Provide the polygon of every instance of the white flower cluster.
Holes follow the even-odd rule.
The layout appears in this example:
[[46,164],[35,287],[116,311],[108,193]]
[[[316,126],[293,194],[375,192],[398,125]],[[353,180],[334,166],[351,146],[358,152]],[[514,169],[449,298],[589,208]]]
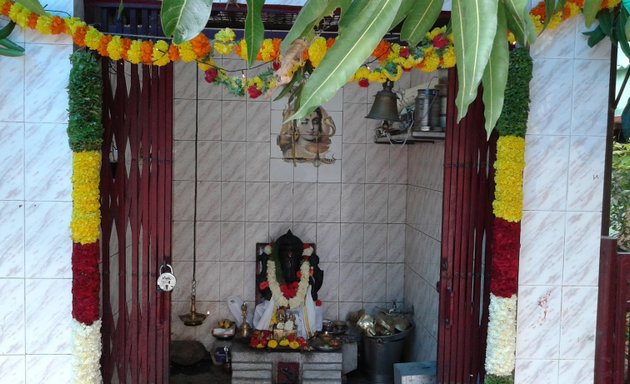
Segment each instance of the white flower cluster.
[[516,336],[516,307],[517,299],[515,294],[508,298],[497,297],[491,293],[489,308],[489,318],[487,340],[487,348],[485,366],[487,373],[499,376],[510,376],[515,366]]
[[72,319],[73,339],[74,375],[74,383],[79,384],[102,384],[102,378],[100,368],[100,361],[102,348],[101,341],[101,320],[97,320],[91,325],[86,325]]

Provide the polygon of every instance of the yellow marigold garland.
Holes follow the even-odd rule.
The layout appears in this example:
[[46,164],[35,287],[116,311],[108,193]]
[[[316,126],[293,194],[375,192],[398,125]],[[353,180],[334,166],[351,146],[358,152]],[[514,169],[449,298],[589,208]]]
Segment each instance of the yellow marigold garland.
[[[114,60],[124,59],[134,64],[142,63],[161,66],[180,59],[185,62],[197,61],[201,70],[216,69],[219,73],[218,77],[223,79],[220,83],[228,85],[229,91],[239,95],[248,93],[252,94],[249,84],[255,84],[255,95],[275,87],[273,76],[258,76],[254,79],[228,78],[226,71],[214,64],[211,57],[215,54],[227,56],[235,50],[238,55],[245,58],[247,50],[245,40],[235,41],[236,35],[231,29],[226,28],[216,32],[212,44],[205,35],[201,34],[191,40],[178,45],[161,40],[154,44],[150,41],[134,40],[104,34],[75,17],[68,18],[46,15],[40,16],[32,13],[24,7],[9,0],[0,0],[0,14],[8,17],[23,28],[33,28],[43,34],[69,34],[77,45],[91,49]],[[389,80],[397,81],[404,71],[408,71],[414,68],[426,72],[431,72],[441,68],[453,68],[456,63],[455,51],[452,34],[447,34],[446,26],[430,30],[418,47],[407,47],[382,41],[374,51],[373,57],[381,63],[379,68],[362,67],[348,80],[357,82],[361,86],[367,86],[372,82],[382,83]],[[552,16],[546,28],[553,29],[562,22],[577,15],[582,9],[584,0],[567,0],[563,8]],[[327,39],[318,36],[304,54],[313,67],[317,67],[327,51],[334,43],[334,39]],[[267,62],[280,59],[280,39],[265,39],[255,59]],[[529,12],[536,28],[540,32],[543,28],[545,5],[541,2]],[[619,5],[620,0],[603,0],[601,7],[611,9]],[[298,68],[291,68],[288,73],[293,73]],[[264,85],[259,87],[261,80]]]
[[524,138],[513,136],[501,136],[497,142],[497,158],[494,166],[496,170],[495,179],[496,186],[495,195],[493,206],[495,216],[511,222],[517,222],[521,220],[522,214],[523,184],[523,171],[525,164],[524,158],[525,142]]
[[314,39],[314,40],[311,44],[308,49],[308,53],[311,64],[314,68],[318,67],[320,63],[327,51],[327,46],[325,38],[320,36]]
[[99,188],[101,155],[99,151],[85,151],[73,153],[73,166],[72,185],[73,209],[72,218],[70,226],[72,239],[75,243],[86,244],[92,243],[98,240],[100,232],[100,203],[99,199],[100,193]]

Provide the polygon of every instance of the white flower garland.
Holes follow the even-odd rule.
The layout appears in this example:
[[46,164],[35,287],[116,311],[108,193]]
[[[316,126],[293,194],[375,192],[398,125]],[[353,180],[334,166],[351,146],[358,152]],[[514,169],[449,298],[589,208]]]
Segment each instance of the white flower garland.
[[[304,300],[308,289],[310,272],[310,264],[308,260],[303,261],[300,267],[300,272],[301,274],[297,292],[295,296],[289,299],[284,296],[280,289],[280,285],[276,279],[276,266],[274,260],[268,260],[267,265],[267,278],[272,295],[276,305],[281,307],[298,308],[304,304]],[[309,246],[309,247],[303,250],[303,257],[310,257],[313,252],[313,248]],[[266,245],[263,252],[267,255],[271,255],[272,251],[272,247],[270,245]]]
[[513,295],[509,298],[498,297],[491,293],[490,296],[488,332],[487,337],[487,348],[485,366],[487,373],[499,376],[510,376],[515,368],[516,336],[516,314],[517,296]]
[[74,378],[73,382],[79,384],[102,384],[102,378],[100,368],[100,361],[102,348],[101,339],[101,320],[97,320],[91,325],[85,325],[72,318],[73,342],[74,372]]
[[272,293],[272,297],[277,305],[292,308],[298,308],[303,305],[305,296],[308,288],[309,282],[310,263],[307,261],[303,261],[300,268],[301,277],[298,285],[298,289],[295,296],[289,299],[284,296],[280,289],[279,283],[276,279],[276,271],[275,262],[271,260],[267,261],[268,279],[269,287]]

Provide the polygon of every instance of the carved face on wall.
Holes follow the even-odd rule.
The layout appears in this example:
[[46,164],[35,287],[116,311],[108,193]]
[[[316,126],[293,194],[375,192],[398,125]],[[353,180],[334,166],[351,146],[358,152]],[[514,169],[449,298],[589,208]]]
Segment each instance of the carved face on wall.
[[[286,161],[305,162],[312,162],[317,166],[321,163],[329,164],[335,161],[334,157],[327,157],[323,156],[329,151],[332,142],[330,137],[334,136],[336,129],[334,122],[322,107],[319,107],[306,117],[299,121],[288,121],[283,124],[281,131],[277,139],[277,143],[283,153],[283,157]],[[286,120],[294,112],[288,109],[283,112],[283,118]]]

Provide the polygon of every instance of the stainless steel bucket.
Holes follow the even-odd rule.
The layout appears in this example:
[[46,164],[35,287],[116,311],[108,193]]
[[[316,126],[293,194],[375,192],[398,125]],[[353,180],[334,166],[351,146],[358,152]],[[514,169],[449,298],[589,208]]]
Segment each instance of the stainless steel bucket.
[[376,336],[374,337],[364,336],[363,342],[364,354],[364,360],[368,374],[370,378],[370,383],[377,384],[390,384],[394,382],[394,364],[402,361],[403,348],[406,337],[413,329],[413,325],[408,329],[395,335],[387,336]]

